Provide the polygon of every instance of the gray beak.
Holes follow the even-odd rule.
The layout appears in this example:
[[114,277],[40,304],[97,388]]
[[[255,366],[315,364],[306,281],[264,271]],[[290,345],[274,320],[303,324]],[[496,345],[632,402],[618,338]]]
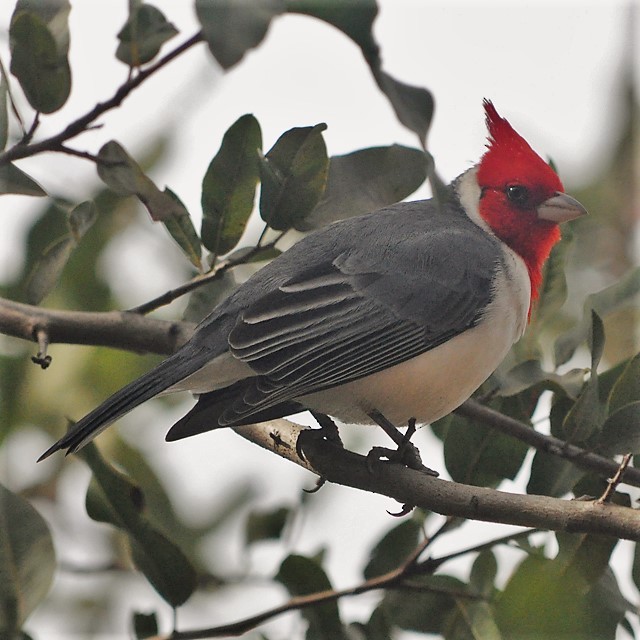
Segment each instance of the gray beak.
[[587,214],[587,210],[574,198],[564,193],[556,192],[556,194],[539,205],[537,209],[538,218],[554,222],[560,224],[577,218]]

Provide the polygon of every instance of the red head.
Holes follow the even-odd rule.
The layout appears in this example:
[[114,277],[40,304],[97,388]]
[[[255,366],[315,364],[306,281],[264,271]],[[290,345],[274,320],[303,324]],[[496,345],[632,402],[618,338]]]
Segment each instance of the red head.
[[477,175],[478,184],[481,190],[479,213],[495,234],[524,260],[529,272],[532,288],[532,298],[536,298],[541,280],[542,267],[553,246],[561,238],[558,223],[578,217],[586,212],[578,202],[563,193],[564,188],[557,174],[530,146],[497,111],[489,100],[485,100],[484,105],[489,136],[488,149],[479,163]]

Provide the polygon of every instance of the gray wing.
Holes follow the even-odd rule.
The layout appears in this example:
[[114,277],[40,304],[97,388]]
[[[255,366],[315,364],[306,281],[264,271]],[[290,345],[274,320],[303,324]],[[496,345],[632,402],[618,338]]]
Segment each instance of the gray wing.
[[[407,360],[435,347],[476,324],[492,296],[491,285],[500,257],[499,247],[488,234],[478,234],[478,228],[465,217],[405,215],[394,210],[369,217],[377,224],[365,227],[349,220],[325,234],[320,248],[335,248],[320,260],[315,247],[303,241],[284,254],[292,263],[289,270],[294,276],[277,278],[278,286],[272,286],[275,276],[267,271],[243,291],[233,328],[228,335],[229,348],[233,355],[249,365],[257,375],[242,385],[242,392],[232,400],[219,418],[220,426],[236,424],[267,409],[305,395],[366,376]],[[339,233],[348,238],[341,251]],[[312,266],[299,268],[308,257]],[[206,340],[207,329],[205,325],[202,338]],[[225,312],[233,314],[233,304]]]

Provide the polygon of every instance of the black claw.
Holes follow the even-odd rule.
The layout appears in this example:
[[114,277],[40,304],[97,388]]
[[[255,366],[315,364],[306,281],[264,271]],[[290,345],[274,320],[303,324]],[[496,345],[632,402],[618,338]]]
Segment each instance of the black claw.
[[414,505],[404,504],[399,512],[391,512],[387,510],[387,512],[390,516],[395,517],[402,517],[411,513],[415,507]]
[[321,476],[316,480],[316,484],[314,488],[310,489],[303,489],[304,492],[308,494],[313,494],[317,492],[325,485],[327,481],[325,477]]

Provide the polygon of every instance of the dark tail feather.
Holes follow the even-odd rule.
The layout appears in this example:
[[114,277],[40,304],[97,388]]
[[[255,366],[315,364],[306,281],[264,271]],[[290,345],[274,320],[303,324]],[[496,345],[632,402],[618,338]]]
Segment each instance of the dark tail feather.
[[66,449],[68,454],[78,450],[94,438],[112,423],[139,405],[157,395],[199,369],[206,363],[210,356],[204,352],[200,357],[194,357],[193,353],[186,354],[178,352],[147,373],[118,391],[75,424],[70,431],[39,457],[39,462],[59,450]]
[[[225,388],[200,395],[197,404],[182,418],[172,426],[166,436],[166,441],[175,441],[222,427],[218,421],[222,414],[234,401],[238,395],[243,395],[247,384],[251,384],[251,380],[243,380]],[[232,424],[227,423],[223,426],[240,426],[279,418],[305,410],[303,406],[294,401],[289,401],[256,412]]]

